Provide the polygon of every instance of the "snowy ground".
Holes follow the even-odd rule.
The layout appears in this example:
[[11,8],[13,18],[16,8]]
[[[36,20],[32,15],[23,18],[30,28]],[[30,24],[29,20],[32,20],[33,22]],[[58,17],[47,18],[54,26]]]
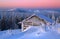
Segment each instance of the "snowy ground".
[[35,27],[37,26],[33,27],[33,25],[31,28],[24,32],[21,32],[20,29],[14,30],[1,31],[0,32],[0,39],[60,39],[60,24],[55,25],[50,27],[43,28],[45,27],[40,28],[42,27]]

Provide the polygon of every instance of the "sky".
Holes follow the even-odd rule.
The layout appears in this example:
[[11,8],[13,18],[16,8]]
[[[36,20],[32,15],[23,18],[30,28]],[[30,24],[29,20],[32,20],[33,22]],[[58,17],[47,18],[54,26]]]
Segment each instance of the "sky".
[[60,0],[0,0],[0,7],[16,7],[29,8],[36,8],[40,7],[45,8],[51,8],[49,7],[53,8],[57,8],[60,7]]

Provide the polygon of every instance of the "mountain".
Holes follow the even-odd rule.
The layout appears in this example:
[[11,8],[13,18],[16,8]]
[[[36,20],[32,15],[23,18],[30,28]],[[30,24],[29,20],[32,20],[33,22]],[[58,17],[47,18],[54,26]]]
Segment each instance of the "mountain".
[[7,11],[12,12],[16,13],[16,12],[25,14],[28,13],[28,14],[39,13],[47,16],[50,15],[51,16],[54,12],[54,14],[56,17],[60,16],[60,9],[32,9],[20,8],[11,8],[1,9],[0,7],[0,13],[2,11],[3,12],[4,11],[9,12]]

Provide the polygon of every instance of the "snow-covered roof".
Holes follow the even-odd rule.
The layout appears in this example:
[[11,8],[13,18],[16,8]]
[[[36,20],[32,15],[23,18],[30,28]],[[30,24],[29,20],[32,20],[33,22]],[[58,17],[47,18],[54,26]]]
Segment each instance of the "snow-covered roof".
[[51,19],[43,15],[39,14],[34,14],[37,16],[40,18],[41,18],[51,23],[55,22]]
[[43,19],[48,22],[52,23],[55,22],[51,19],[41,14],[34,14],[32,15],[26,19],[23,20],[22,22],[23,22],[28,19],[29,19],[34,16],[36,16],[42,19]]

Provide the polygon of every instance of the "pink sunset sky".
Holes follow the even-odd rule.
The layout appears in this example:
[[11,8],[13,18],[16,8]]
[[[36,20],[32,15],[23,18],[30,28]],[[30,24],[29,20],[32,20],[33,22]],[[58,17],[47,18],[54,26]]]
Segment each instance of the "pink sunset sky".
[[23,7],[27,8],[28,7],[29,8],[30,7],[34,8],[39,7],[47,8],[48,7],[56,8],[57,6],[57,8],[60,7],[60,0],[0,0],[0,7],[21,7],[25,8]]

